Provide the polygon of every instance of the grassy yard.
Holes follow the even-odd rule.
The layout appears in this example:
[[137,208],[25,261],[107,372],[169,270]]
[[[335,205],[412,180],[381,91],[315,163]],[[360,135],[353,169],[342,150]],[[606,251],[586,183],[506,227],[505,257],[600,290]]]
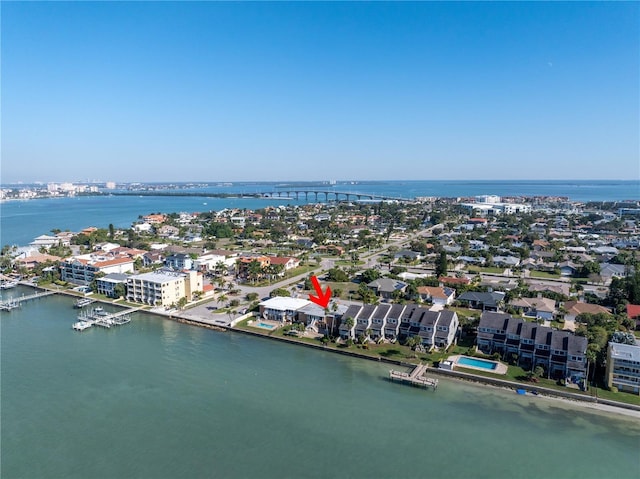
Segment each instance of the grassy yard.
[[531,277],[547,279],[560,279],[561,275],[557,274],[540,271],[531,271],[530,274]]
[[469,273],[486,273],[501,274],[504,272],[506,268],[502,267],[485,267],[469,266],[468,269]]
[[457,313],[458,317],[466,317],[464,318],[475,316],[479,317],[481,315],[481,311],[467,308],[457,307],[451,307],[451,306],[447,308],[448,310],[453,311]]

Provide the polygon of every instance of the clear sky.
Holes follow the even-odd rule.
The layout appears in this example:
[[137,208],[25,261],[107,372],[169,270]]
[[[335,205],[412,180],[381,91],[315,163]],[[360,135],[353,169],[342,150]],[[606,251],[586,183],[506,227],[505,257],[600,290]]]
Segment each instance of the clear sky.
[[102,180],[129,181],[191,181],[393,179],[632,179],[640,177],[640,3],[541,2],[537,3],[331,3],[1,2],[2,182]]

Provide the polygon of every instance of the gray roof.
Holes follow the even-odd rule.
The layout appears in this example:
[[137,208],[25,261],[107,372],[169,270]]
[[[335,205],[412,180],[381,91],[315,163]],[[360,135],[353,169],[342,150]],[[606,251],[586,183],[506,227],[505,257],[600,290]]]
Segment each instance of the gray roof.
[[378,291],[385,292],[392,292],[396,290],[401,290],[407,287],[407,283],[400,281],[388,278],[380,278],[367,284],[368,287],[377,289]]
[[460,300],[473,301],[482,303],[486,305],[496,305],[504,299],[505,294],[500,292],[473,292],[469,291],[464,293],[457,298]]
[[389,313],[386,318],[400,319],[400,318],[404,311],[406,306],[401,304],[393,304]]
[[609,342],[609,347],[610,353],[612,358],[622,360],[633,361],[640,362],[640,346],[636,345],[630,345],[619,343]]

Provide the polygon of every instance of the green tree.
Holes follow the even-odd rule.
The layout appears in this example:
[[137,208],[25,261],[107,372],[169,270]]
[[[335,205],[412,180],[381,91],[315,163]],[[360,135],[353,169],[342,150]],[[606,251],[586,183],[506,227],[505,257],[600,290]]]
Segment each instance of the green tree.
[[362,282],[367,284],[377,279],[381,276],[379,272],[375,269],[365,269],[361,274],[361,280]]
[[330,281],[337,282],[345,282],[349,281],[349,278],[345,272],[339,268],[332,268],[330,269],[329,269],[326,275],[328,280]]
[[435,266],[435,273],[436,277],[446,276],[448,272],[448,263],[446,253],[445,251],[441,251]]
[[290,297],[290,293],[289,290],[282,288],[276,288],[270,292],[270,297]]
[[116,298],[124,297],[126,294],[126,288],[125,283],[117,283],[114,287],[114,294]]
[[182,309],[185,307],[188,302],[187,298],[186,297],[182,297],[178,300],[177,305],[178,309]]

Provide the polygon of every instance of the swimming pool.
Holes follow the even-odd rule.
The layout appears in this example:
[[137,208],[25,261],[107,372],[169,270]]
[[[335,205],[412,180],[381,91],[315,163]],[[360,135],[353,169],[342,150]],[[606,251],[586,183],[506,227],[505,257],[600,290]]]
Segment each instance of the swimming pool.
[[497,362],[473,358],[471,357],[462,356],[457,360],[457,364],[461,366],[466,366],[483,369],[490,370],[495,370],[497,366]]
[[259,327],[267,329],[274,329],[275,327],[275,325],[267,324],[268,323],[259,322],[258,325]]

